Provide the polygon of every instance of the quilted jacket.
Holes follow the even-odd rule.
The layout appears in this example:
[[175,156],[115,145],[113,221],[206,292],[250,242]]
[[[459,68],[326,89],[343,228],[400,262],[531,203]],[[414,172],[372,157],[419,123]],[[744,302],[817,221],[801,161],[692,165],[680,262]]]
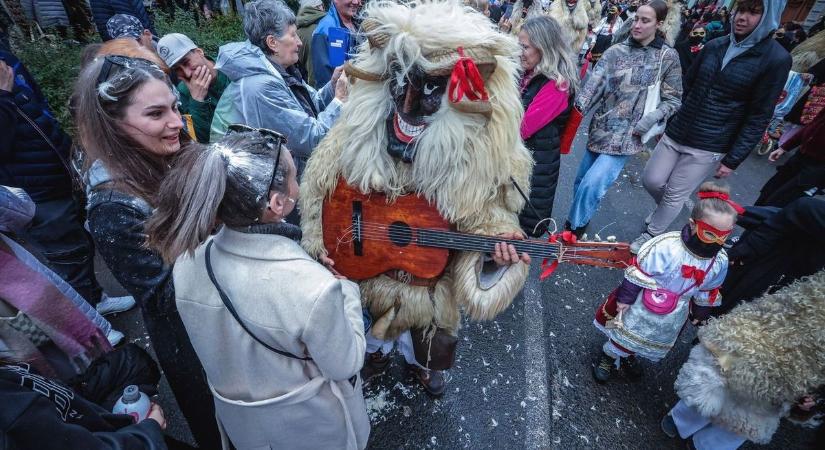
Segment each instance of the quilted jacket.
[[730,41],[727,35],[708,42],[692,65],[685,77],[682,106],[668,124],[666,134],[678,144],[726,155],[720,162],[731,169],[736,169],[746,158],[763,136],[789,73],[792,61],[790,55],[774,39],[766,38],[732,60],[721,70],[722,61]]

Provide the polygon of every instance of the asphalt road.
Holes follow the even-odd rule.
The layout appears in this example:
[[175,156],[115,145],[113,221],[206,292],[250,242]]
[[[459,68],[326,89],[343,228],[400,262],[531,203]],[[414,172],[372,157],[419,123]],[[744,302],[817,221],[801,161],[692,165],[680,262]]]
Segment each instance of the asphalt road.
[[[370,449],[424,448],[519,449],[562,449],[585,448],[616,449],[685,449],[683,442],[666,437],[659,429],[659,420],[677,400],[672,384],[688,353],[695,332],[687,328],[672,353],[658,364],[644,363],[645,377],[636,383],[621,377],[603,386],[593,382],[590,373],[605,338],[591,326],[594,309],[621,280],[621,271],[568,265],[562,265],[550,279],[538,282],[538,261],[534,262],[528,283],[510,308],[493,321],[482,323],[463,323],[455,366],[448,374],[448,392],[440,399],[431,399],[413,380],[404,367],[403,358],[397,353],[387,373],[373,380],[365,392],[372,425]],[[605,198],[589,229],[604,238],[615,236],[621,241],[630,241],[640,233],[644,216],[655,206],[639,182],[645,157],[634,157]],[[730,179],[734,199],[747,206],[757,198],[759,188],[774,170],[765,158],[753,154]],[[584,136],[580,136],[574,152],[563,157],[553,217],[562,224],[572,199],[572,183],[582,153]],[[746,444],[743,448],[803,449],[812,437],[812,432],[784,422],[768,447]],[[192,440],[167,386],[163,386],[160,402],[166,407],[170,434],[179,439]],[[141,345],[150,345],[135,310],[113,317],[112,322]],[[680,228],[687,218],[686,209],[672,227]]]

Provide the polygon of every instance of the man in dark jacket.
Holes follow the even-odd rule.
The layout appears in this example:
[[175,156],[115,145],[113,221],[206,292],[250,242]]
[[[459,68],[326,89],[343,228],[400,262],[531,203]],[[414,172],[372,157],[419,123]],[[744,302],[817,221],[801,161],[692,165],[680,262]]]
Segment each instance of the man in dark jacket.
[[38,86],[21,62],[12,53],[0,51],[0,121],[3,125],[3,131],[0,135],[0,184],[24,189],[36,204],[36,211],[30,227],[24,236],[49,261],[51,269],[72,285],[74,289],[93,305],[100,300],[100,288],[94,277],[92,241],[82,225],[80,210],[72,195],[72,183],[69,164],[71,140],[61,129]]
[[106,26],[109,19],[114,15],[119,13],[133,16],[139,19],[145,29],[148,29],[153,35],[157,35],[154,25],[145,8],[142,0],[90,0],[90,4],[92,11],[94,21],[103,41],[107,41],[112,39],[107,30]]
[[645,167],[643,181],[646,189],[657,203],[657,209],[646,218],[647,228],[631,245],[631,251],[636,251],[649,239],[666,231],[692,192],[714,171],[717,178],[727,177],[742,163],[761,138],[768,124],[791,67],[791,56],[770,36],[778,24],[786,1],[740,0],[735,13],[733,33],[708,42],[684,78],[684,90],[681,108],[668,123],[665,133]]
[[815,273],[825,268],[825,254],[822,250],[825,246],[825,200],[809,197],[804,197],[794,201],[745,232],[734,246],[727,252],[731,266],[721,289],[722,305],[714,310],[713,315],[725,314],[742,301],[749,301],[761,295],[768,290],[774,291],[798,279]]

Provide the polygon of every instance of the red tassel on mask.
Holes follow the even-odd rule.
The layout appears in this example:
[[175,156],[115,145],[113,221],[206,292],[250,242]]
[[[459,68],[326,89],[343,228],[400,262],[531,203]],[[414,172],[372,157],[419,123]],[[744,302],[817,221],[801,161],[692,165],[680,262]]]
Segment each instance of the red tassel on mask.
[[448,88],[449,98],[452,103],[458,103],[466,96],[469,101],[488,101],[489,98],[484,85],[484,81],[473,59],[464,55],[464,49],[460,46],[457,50],[459,55],[459,59],[456,63],[452,72],[449,86]]

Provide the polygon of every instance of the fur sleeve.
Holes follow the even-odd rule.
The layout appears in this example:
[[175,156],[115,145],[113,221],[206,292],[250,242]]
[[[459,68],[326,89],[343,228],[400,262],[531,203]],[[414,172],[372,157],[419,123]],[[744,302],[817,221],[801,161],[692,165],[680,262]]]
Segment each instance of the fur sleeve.
[[[515,297],[521,290],[529,272],[529,266],[523,263],[517,263],[505,269],[496,283],[487,286],[483,286],[480,279],[481,273],[478,269],[480,259],[485,255],[475,252],[459,252],[451,265],[453,276],[453,292],[458,303],[462,305],[469,316],[472,320],[491,320],[510,305]],[[507,232],[520,231],[516,215],[503,206],[503,202],[498,206],[494,206],[488,209],[484,224],[467,232],[488,235],[495,235]]]
[[315,150],[309,159],[304,171],[300,188],[300,198],[301,226],[303,235],[301,244],[308,254],[315,258],[327,253],[323,244],[322,225],[322,206],[325,199],[335,189],[340,173],[339,167],[337,162],[340,151],[335,150],[340,146],[334,144],[335,138],[329,135]]

